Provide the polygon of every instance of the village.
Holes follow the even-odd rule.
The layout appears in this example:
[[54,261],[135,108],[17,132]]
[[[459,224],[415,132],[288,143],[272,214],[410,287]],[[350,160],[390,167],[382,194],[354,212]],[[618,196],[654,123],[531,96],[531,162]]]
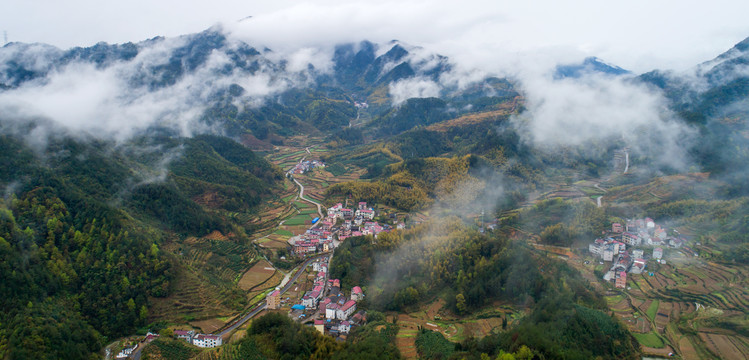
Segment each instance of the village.
[[[327,216],[321,221],[317,218],[312,220],[312,226],[303,234],[290,238],[289,243],[295,256],[304,258],[315,256],[314,261],[308,262],[306,266],[298,270],[299,274],[310,273],[313,278],[311,289],[293,300],[290,296],[284,297],[280,287],[272,291],[265,296],[265,311],[281,311],[288,308],[289,317],[303,323],[313,325],[320,333],[332,336],[340,340],[345,340],[352,327],[362,325],[366,322],[366,312],[357,310],[357,304],[365,298],[361,286],[354,285],[346,294],[339,279],[329,279],[328,270],[333,251],[340,243],[353,236],[374,235],[391,230],[391,226],[374,222],[375,210],[363,202],[359,202],[356,210],[345,208],[340,202],[327,210]],[[171,336],[201,348],[212,348],[224,344],[221,335],[199,333],[194,330],[174,330]],[[115,358],[127,358],[137,349],[138,345],[124,348]],[[295,285],[294,291],[304,286],[306,277],[302,277],[300,285]],[[150,341],[160,335],[149,333],[145,341]]]
[[[360,286],[353,286],[347,296],[344,292],[339,279],[328,279],[328,269],[330,257],[323,257],[317,259],[310,265],[314,279],[311,289],[305,292],[300,301],[290,307],[290,316],[303,323],[312,324],[320,333],[325,334],[344,340],[350,331],[352,326],[359,326],[366,322],[366,312],[362,311],[357,312],[357,304],[364,299],[364,294]],[[282,298],[281,290],[277,289],[266,295],[267,310],[280,310],[290,298]]]
[[[653,219],[649,218],[641,219],[627,220],[625,225],[618,223],[613,223],[610,231],[606,232],[606,236],[597,239],[588,246],[588,251],[595,257],[600,258],[601,262],[611,262],[611,268],[603,275],[603,279],[608,282],[614,281],[615,287],[622,289],[626,288],[627,274],[642,274],[646,270],[648,261],[653,260],[665,265],[664,248],[681,248],[685,241],[673,230],[673,236],[669,236],[666,228],[657,225]],[[653,249],[649,255],[643,248]],[[649,276],[655,275],[650,271]]]
[[375,212],[373,208],[368,208],[366,202],[359,202],[356,210],[343,207],[343,204],[339,203],[327,210],[327,216],[322,220],[316,218],[312,220],[313,226],[303,234],[289,239],[293,255],[302,256],[331,251],[348,237],[370,235],[377,236],[380,232],[390,231],[391,227],[386,224],[380,224],[374,220]]

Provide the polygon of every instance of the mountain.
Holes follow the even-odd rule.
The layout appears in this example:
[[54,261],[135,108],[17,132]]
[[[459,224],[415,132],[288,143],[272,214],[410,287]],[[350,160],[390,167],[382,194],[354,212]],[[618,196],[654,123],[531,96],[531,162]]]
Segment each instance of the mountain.
[[[640,344],[608,308],[618,295],[604,297],[588,280],[600,278],[598,266],[582,266],[575,251],[551,257],[545,243],[579,246],[627,217],[654,214],[685,228],[705,245],[695,249],[727,267],[747,264],[747,163],[748,39],[687,75],[659,70],[618,81],[626,86],[651,87],[653,101],[672,127],[635,127],[642,112],[630,112],[622,133],[599,137],[615,114],[598,111],[606,96],[571,105],[584,108],[565,121],[589,112],[605,119],[574,130],[594,136],[562,146],[539,146],[527,135],[534,116],[549,118],[548,110],[524,100],[528,91],[520,80],[487,76],[464,85],[452,80],[462,75],[449,58],[397,41],[381,44],[366,41],[335,46],[331,56],[272,52],[235,39],[218,27],[186,36],[61,50],[47,45],[11,43],[0,49],[0,163],[0,183],[5,195],[0,203],[0,291],[6,295],[0,302],[0,358],[91,358],[110,340],[139,331],[237,314],[262,295],[237,286],[249,267],[261,261],[290,270],[298,263],[280,257],[289,251],[267,252],[250,240],[254,234],[269,239],[283,215],[306,214],[296,206],[294,185],[262,155],[278,155],[286,144],[294,148],[277,162],[285,166],[309,155],[323,157],[331,176],[315,182],[326,205],[347,201],[376,203],[383,223],[408,222],[409,229],[373,237],[349,237],[336,253],[331,271],[348,285],[361,284],[368,292],[363,306],[376,319],[341,345],[275,315],[253,324],[246,338],[229,346],[225,354],[281,356],[287,348],[308,356],[315,345],[328,357],[375,353],[379,346],[398,357],[394,343],[426,332],[397,337],[399,325],[386,323],[381,311],[399,311],[460,320],[443,327],[462,330],[452,340],[429,338],[462,358],[510,355],[504,351],[546,358],[638,358]],[[547,86],[570,85],[586,75],[611,80],[631,73],[593,57],[578,64],[559,65]],[[700,142],[675,139],[692,160],[689,172],[657,163],[672,161],[656,147],[684,126],[698,134]],[[265,204],[278,205],[278,218],[258,213]],[[705,324],[741,333],[741,326],[714,321]],[[670,302],[677,290],[667,287],[658,299]],[[480,341],[472,337],[479,327],[493,327]],[[182,348],[166,340],[155,344],[178,353]],[[568,112],[573,106],[559,106],[550,111]],[[713,296],[698,299],[721,303]],[[435,303],[438,310],[421,311]]]
[[[0,290],[5,295],[0,302],[2,324],[0,358],[29,358],[43,355],[54,358],[88,358],[99,351],[105,340],[133,333],[137,328],[146,325],[153,299],[168,296],[173,290],[171,285],[183,265],[161,248],[174,236],[202,236],[217,230],[227,234],[232,232],[241,238],[246,226],[227,217],[228,212],[250,214],[278,188],[282,172],[230,138],[205,135],[192,138],[139,138],[116,147],[100,140],[61,135],[51,139],[43,151],[33,148],[19,136],[5,133],[0,136],[0,162],[5,170],[0,176],[0,182],[8,195],[0,203],[0,251],[4,260],[0,270]],[[206,195],[211,195],[211,204],[200,201]],[[223,285],[216,283],[214,291],[219,291]]]
[[573,78],[578,78],[584,75],[593,73],[617,76],[631,74],[631,72],[614,65],[606,63],[595,57],[587,57],[579,64],[558,65],[555,70],[554,75],[554,79]]

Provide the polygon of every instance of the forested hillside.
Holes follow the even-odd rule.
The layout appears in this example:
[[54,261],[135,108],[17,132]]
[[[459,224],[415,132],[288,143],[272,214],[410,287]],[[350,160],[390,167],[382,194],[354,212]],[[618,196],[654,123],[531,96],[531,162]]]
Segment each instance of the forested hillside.
[[[136,157],[125,156],[133,149],[114,149],[102,142],[65,137],[51,140],[43,152],[35,152],[27,144],[8,135],[2,135],[0,161],[5,170],[0,176],[0,182],[6,190],[6,197],[1,202],[0,251],[4,260],[0,268],[2,300],[0,358],[87,358],[98,352],[106,339],[129,334],[148,323],[150,298],[168,296],[174,275],[174,258],[160,249],[161,242],[171,233],[201,235],[214,230],[229,231],[234,225],[211,208],[193,200],[208,192],[220,193],[215,209],[227,208],[251,211],[273,190],[281,176],[279,170],[229,138],[202,137],[186,140],[173,140],[160,144],[185,151],[177,154],[172,162],[164,163],[159,155],[151,153]],[[164,178],[143,178],[163,172]]]

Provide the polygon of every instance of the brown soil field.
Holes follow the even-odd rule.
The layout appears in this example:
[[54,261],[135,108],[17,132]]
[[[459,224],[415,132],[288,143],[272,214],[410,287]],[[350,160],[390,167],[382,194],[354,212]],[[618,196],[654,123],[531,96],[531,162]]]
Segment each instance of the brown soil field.
[[[743,353],[741,349],[737,348],[731,338],[723,335],[700,332],[700,337],[704,342],[710,351],[724,359],[746,359],[749,354]],[[742,349],[745,351],[748,349]]]
[[243,290],[247,291],[269,279],[276,271],[272,266],[272,265],[265,260],[261,260],[257,263],[250,269],[244,273],[238,284],[238,287]]
[[678,340],[678,345],[679,355],[685,360],[697,360],[702,359],[697,352],[688,337],[685,336]]
[[399,331],[395,339],[397,348],[400,352],[401,356],[405,359],[417,359],[419,358],[415,343],[416,337],[418,333],[418,329],[413,327],[409,324],[405,324],[399,323]]
[[204,237],[205,239],[221,241],[224,241],[228,240],[228,237],[220,232],[216,230],[214,230],[214,231]]
[[214,332],[224,326],[225,321],[217,318],[212,318],[214,319],[209,319],[197,321],[190,322],[190,325],[201,329],[203,333],[209,334]]
[[275,240],[270,238],[270,235],[267,240],[259,245],[265,248],[275,249],[279,249],[288,247],[289,243],[284,240]]
[[672,304],[668,302],[661,301],[657,310],[655,318],[655,322],[657,327],[657,331],[662,334],[667,324],[669,323],[672,306]]
[[668,354],[674,352],[673,348],[672,347],[666,344],[664,348],[653,348],[642,346],[642,350],[645,355],[653,355],[665,358],[669,357]]

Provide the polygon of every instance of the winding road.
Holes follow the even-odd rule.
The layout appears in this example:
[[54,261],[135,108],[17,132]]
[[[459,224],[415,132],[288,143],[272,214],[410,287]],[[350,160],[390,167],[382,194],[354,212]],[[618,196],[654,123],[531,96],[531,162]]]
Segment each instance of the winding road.
[[299,182],[292,175],[292,180],[299,186],[300,190],[300,192],[298,198],[304,201],[306,201],[315,205],[316,205],[319,216],[322,220],[323,216],[321,209],[321,204],[312,200],[303,197],[304,191],[304,186]]

